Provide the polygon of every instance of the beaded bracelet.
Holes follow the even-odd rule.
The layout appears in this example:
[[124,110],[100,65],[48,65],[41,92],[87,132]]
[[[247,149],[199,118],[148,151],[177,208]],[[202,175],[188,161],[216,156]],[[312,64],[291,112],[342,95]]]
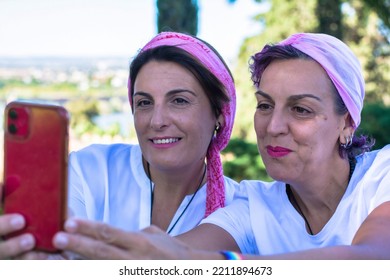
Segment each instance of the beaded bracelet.
[[243,260],[243,256],[241,254],[231,251],[220,251],[219,253],[223,255],[226,260]]

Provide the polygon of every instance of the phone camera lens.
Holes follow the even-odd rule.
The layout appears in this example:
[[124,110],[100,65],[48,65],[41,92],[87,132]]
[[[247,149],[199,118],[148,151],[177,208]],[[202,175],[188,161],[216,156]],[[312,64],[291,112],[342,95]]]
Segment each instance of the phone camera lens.
[[9,114],[9,118],[14,120],[18,118],[18,115],[16,110],[12,109],[10,110],[8,116]]
[[17,132],[17,126],[14,124],[10,124],[8,127],[8,131],[12,134],[16,134]]

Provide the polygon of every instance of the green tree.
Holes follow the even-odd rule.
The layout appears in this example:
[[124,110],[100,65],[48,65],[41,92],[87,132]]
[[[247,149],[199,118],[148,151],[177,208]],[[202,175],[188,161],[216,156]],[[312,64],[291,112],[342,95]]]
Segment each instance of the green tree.
[[380,148],[384,146],[390,142],[390,107],[379,103],[369,103],[364,106],[362,113],[362,122],[358,129],[359,133],[366,135],[375,139],[375,149]]
[[88,98],[81,98],[68,101],[66,106],[71,116],[70,126],[74,131],[77,136],[83,135],[85,133],[93,132],[97,130],[97,127],[93,121],[93,118],[99,115],[98,104],[96,99]]
[[173,31],[186,33],[196,35],[198,31],[198,5],[197,0],[157,0],[157,22],[158,32],[165,31]]
[[341,4],[341,0],[317,0],[316,14],[318,19],[318,32],[329,34],[341,39],[342,39],[343,35],[342,17]]
[[372,9],[379,17],[383,23],[383,24],[389,28],[390,28],[390,1],[386,0],[364,0],[365,5],[370,9]]
[[350,0],[346,6],[348,7],[348,12],[344,13],[344,17],[343,21],[345,30],[343,39],[353,50],[359,58],[364,70],[364,76],[366,84],[366,103],[378,102],[390,105],[390,45],[389,43],[390,37],[384,36],[390,28],[385,26],[378,16],[379,15],[364,3],[367,1],[357,0]]
[[236,138],[230,140],[228,147],[222,151],[222,155],[224,160],[223,168],[226,175],[234,179],[238,182],[245,179],[255,179],[267,181],[273,180],[267,175],[263,161],[259,155],[258,148],[256,143],[248,142],[244,140]]

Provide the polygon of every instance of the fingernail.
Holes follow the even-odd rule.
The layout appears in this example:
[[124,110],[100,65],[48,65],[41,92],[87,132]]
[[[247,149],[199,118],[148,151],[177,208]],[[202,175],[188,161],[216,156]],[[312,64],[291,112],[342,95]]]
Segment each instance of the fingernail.
[[73,232],[75,231],[77,227],[77,223],[72,219],[68,219],[65,223],[65,227],[67,231]]
[[61,233],[59,233],[55,236],[54,240],[54,244],[57,245],[55,246],[61,249],[67,246],[68,244],[68,238],[65,234]]
[[20,246],[24,249],[32,249],[34,246],[35,242],[34,238],[30,235],[25,235],[27,236],[23,236],[20,241]]
[[24,227],[25,223],[23,217],[22,217],[18,215],[13,217],[12,217],[10,221],[10,225],[14,228],[12,229],[20,229]]

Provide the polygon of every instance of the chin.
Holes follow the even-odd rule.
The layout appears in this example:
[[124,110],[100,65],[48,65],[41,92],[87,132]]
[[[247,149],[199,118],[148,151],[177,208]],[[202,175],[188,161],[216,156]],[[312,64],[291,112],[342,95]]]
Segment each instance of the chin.
[[274,180],[277,181],[286,181],[287,177],[286,178],[286,173],[285,171],[281,171],[280,168],[276,167],[277,168],[270,168],[266,169],[267,174]]

